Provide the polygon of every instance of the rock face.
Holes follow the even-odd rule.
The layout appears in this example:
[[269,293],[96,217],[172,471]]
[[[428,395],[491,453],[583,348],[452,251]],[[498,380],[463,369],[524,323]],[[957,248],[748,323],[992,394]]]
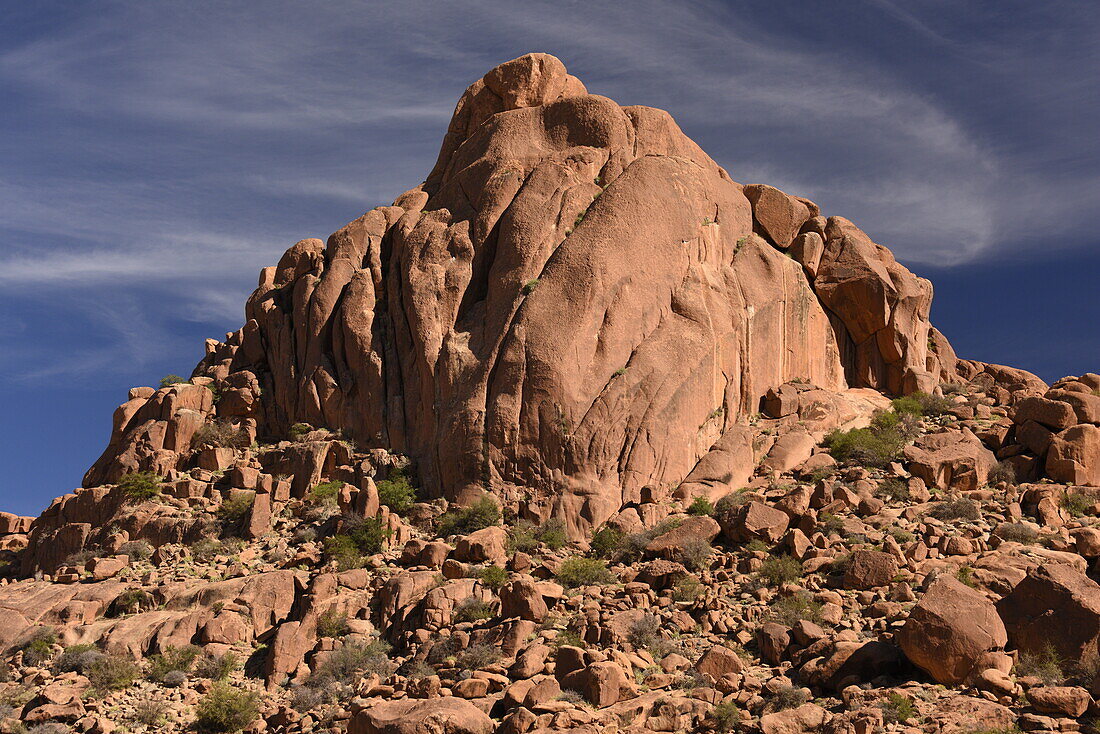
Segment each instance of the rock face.
[[[276,267],[265,269],[246,309],[247,324],[223,343],[212,342],[196,372],[221,385],[217,414],[264,435],[280,435],[297,422],[346,431],[361,445],[382,446],[411,455],[428,491],[465,503],[486,489],[509,501],[523,488],[536,492],[521,510],[530,518],[565,517],[575,535],[603,521],[648,486],[676,487],[741,416],[757,412],[767,391],[795,377],[827,390],[866,386],[893,393],[934,387],[942,364],[929,348],[931,288],[846,219],[821,217],[817,206],[767,186],[737,184],[658,109],[620,105],[587,91],[552,55],[530,54],[497,67],[465,91],[455,111],[435,167],[424,183],[322,240],[305,239],[288,250]],[[187,442],[190,423],[178,409],[136,395],[118,414],[112,445],[85,479],[91,487],[136,468],[166,470],[160,447]],[[796,253],[783,252],[804,234]],[[943,369],[954,371],[953,353]]]

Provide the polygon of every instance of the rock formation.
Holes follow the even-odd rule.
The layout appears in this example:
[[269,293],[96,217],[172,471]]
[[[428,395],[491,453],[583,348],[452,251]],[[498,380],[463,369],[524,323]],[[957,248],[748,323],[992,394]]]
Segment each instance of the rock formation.
[[38,519],[0,513],[0,733],[38,724],[93,734],[129,730],[533,734],[555,731],[950,732],[1078,731],[1100,696],[1100,376],[1091,373],[1048,384],[1020,369],[960,359],[928,319],[933,289],[848,220],[765,184],[739,184],[680,131],[667,113],[594,96],[554,56],[532,53],[496,67],[463,93],[426,182],[321,240],[301,240],[261,273],[240,330],[213,341],[189,380],[133,389],[115,413],[109,445],[76,491],[58,498]]

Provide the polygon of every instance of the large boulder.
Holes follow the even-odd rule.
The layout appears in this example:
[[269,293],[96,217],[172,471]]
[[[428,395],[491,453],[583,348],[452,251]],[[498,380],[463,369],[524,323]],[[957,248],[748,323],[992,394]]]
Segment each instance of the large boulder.
[[898,644],[909,659],[939,682],[948,685],[958,685],[966,682],[976,673],[980,658],[985,653],[1003,648],[1007,640],[1006,630],[994,606],[984,595],[949,576],[940,576],[931,585],[911,611],[907,620],[896,636]]
[[458,697],[442,697],[423,700],[409,700],[383,701],[379,699],[368,699],[368,702],[378,702],[353,714],[348,726],[348,734],[490,734],[495,728],[493,721],[475,705]]
[[1095,486],[1100,486],[1100,427],[1089,424],[1079,424],[1053,436],[1050,443],[1046,461],[1046,472],[1051,479],[1068,484]]
[[997,603],[997,608],[1008,634],[1010,643],[1022,652],[1042,653],[1052,646],[1060,659],[1076,661],[1083,668],[1100,662],[1100,586],[1081,571],[1065,564],[1047,564],[1032,568],[1010,593]]

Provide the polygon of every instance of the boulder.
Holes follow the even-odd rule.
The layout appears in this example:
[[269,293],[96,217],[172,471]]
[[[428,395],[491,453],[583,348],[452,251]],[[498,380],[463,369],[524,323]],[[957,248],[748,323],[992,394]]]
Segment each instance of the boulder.
[[1045,466],[1047,475],[1056,482],[1077,485],[1100,486],[1100,427],[1089,424],[1080,424],[1054,435],[1051,440]]
[[491,526],[482,529],[460,538],[456,544],[453,556],[456,560],[469,563],[490,563],[502,566],[507,559],[507,532],[503,527]]
[[732,649],[719,645],[712,645],[696,663],[695,670],[702,675],[707,676],[716,681],[728,674],[740,673],[744,669],[744,665],[740,658]]
[[948,431],[926,435],[904,449],[904,455],[911,473],[923,480],[927,486],[946,490],[950,489],[962,491],[978,489],[986,483],[990,471],[998,464],[995,455],[987,449],[980,439],[967,429],[959,431]]
[[547,607],[539,588],[534,579],[527,577],[521,577],[502,587],[499,593],[501,604],[501,616],[506,618],[518,617],[522,619],[538,622],[544,621],[548,613]]
[[744,194],[752,206],[754,224],[758,231],[776,246],[785,249],[789,247],[802,226],[810,216],[809,208],[802,202],[771,186],[758,184],[744,186]]
[[740,542],[749,542],[753,540],[760,540],[767,543],[776,543],[785,533],[790,521],[788,515],[780,510],[758,501],[753,500],[743,505],[735,514],[730,527],[726,528],[727,534],[734,540]]
[[867,550],[856,550],[851,553],[844,573],[844,587],[850,589],[868,589],[884,586],[892,582],[898,571],[897,559],[889,553]]
[[1083,688],[1070,686],[1038,686],[1028,689],[1027,698],[1032,707],[1043,713],[1055,716],[1073,718],[1079,718],[1086,712],[1092,699],[1088,691]]
[[348,725],[348,734],[491,734],[495,727],[493,721],[480,709],[467,701],[457,697],[442,697],[423,700],[408,700],[386,701],[379,699],[368,699],[369,706],[354,713]]
[[1051,646],[1062,660],[1075,660],[1082,668],[1100,663],[1100,586],[1081,571],[1065,564],[1046,564],[1031,568],[1011,592],[997,603],[997,608],[1012,645],[1022,651],[1041,654]]
[[911,611],[907,620],[896,636],[897,642],[908,659],[939,682],[948,685],[963,684],[980,671],[975,669],[983,653],[1003,648],[1007,640],[1005,626],[998,616],[996,607],[982,594],[945,574],[935,580]]

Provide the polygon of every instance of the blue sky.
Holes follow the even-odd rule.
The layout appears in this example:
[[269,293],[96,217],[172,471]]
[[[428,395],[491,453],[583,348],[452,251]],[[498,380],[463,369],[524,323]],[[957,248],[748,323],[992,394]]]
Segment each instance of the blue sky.
[[554,52],[595,94],[666,109],[738,182],[767,182],[818,201],[828,214],[846,215],[937,286],[934,320],[965,357],[1019,365],[1050,379],[1100,368],[1100,232],[1096,215],[1100,192],[1100,18],[1093,0],[963,3],[952,0],[819,0],[812,2],[459,2],[221,2],[4,0],[0,39],[0,430],[0,509],[36,514],[55,496],[71,490],[107,442],[112,411],[132,385],[152,384],[169,371],[186,375],[202,354],[203,339],[238,328],[258,271],[303,236],[323,236],[421,181],[432,165],[454,104],[465,87],[497,63],[530,51]]

